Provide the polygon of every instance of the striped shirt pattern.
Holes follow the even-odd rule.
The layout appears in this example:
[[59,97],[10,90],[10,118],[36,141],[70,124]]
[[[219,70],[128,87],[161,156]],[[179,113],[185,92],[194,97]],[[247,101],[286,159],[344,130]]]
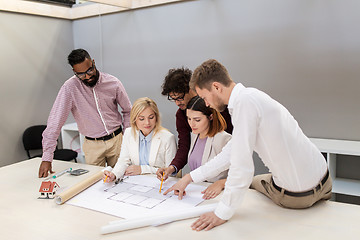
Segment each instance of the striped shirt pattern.
[[[53,161],[53,153],[56,147],[58,137],[62,127],[66,121],[70,112],[72,113],[77,123],[79,131],[82,135],[94,138],[101,137],[112,133],[122,125],[124,129],[130,126],[130,112],[132,106],[124,87],[119,79],[109,74],[100,72],[99,79],[94,87],[88,87],[74,75],[64,83],[59,92],[53,106],[49,116],[46,129],[43,133],[43,154],[42,161]],[[118,109],[119,104],[121,108],[121,115]]]

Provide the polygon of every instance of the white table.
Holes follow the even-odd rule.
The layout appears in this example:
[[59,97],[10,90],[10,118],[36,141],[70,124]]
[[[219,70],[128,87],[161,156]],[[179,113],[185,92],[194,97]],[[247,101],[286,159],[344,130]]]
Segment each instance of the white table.
[[[38,169],[41,159],[39,158],[18,163],[0,168],[0,188],[1,192],[0,203],[0,239],[24,240],[35,239],[67,240],[72,239],[78,240],[107,239],[145,240],[150,239],[179,239],[183,240],[200,239],[208,240],[247,239],[333,239],[340,240],[359,239],[360,206],[333,202],[322,202],[309,209],[303,210],[291,210],[282,208],[272,203],[269,199],[253,190],[249,190],[244,200],[234,217],[228,222],[210,231],[195,232],[191,230],[190,226],[194,219],[185,220],[163,225],[158,227],[149,227],[106,235],[100,235],[100,227],[119,218],[105,214],[65,204],[59,206],[52,200],[37,199],[39,195],[38,191],[42,180],[37,177]],[[53,161],[53,170],[60,172],[68,167],[89,169],[90,173],[77,177],[66,174],[57,179],[57,183],[62,187],[67,187],[102,169],[100,167],[61,161]]]

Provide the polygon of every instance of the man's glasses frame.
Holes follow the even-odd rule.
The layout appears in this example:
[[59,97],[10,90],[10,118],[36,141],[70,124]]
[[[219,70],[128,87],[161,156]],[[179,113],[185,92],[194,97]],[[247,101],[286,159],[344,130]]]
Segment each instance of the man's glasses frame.
[[168,100],[173,102],[178,101],[183,101],[185,96],[185,93],[183,93],[182,96],[176,97],[178,98],[172,98],[169,94],[168,96]]
[[94,61],[92,61],[92,65],[87,71],[79,73],[74,71],[73,69],[73,71],[76,76],[81,80],[84,80],[86,76],[86,74],[90,76],[91,75],[93,74],[95,70],[95,66]]

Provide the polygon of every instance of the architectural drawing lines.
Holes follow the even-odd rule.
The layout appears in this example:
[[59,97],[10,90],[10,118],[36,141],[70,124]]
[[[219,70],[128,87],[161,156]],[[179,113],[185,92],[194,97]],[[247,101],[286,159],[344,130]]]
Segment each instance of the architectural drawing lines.
[[146,208],[151,209],[162,203],[174,195],[167,196],[159,193],[159,189],[154,187],[135,184],[124,182],[122,182],[109,188],[104,190],[105,192],[114,193],[107,199],[111,200]]

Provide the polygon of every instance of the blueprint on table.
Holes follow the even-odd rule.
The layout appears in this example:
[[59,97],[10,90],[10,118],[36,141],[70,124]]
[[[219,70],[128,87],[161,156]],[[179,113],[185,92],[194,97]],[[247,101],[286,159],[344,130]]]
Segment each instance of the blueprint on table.
[[159,191],[161,182],[157,179],[155,175],[139,175],[128,177],[118,184],[110,183],[104,183],[101,180],[82,192],[65,203],[86,208],[116,216],[127,219],[155,215],[160,213],[164,213],[182,209],[187,210],[193,208],[203,201],[201,191],[203,191],[206,187],[194,184],[190,184],[186,189],[186,196],[181,200],[171,192],[166,195],[162,194],[176,182],[170,180],[163,182],[161,194]]

